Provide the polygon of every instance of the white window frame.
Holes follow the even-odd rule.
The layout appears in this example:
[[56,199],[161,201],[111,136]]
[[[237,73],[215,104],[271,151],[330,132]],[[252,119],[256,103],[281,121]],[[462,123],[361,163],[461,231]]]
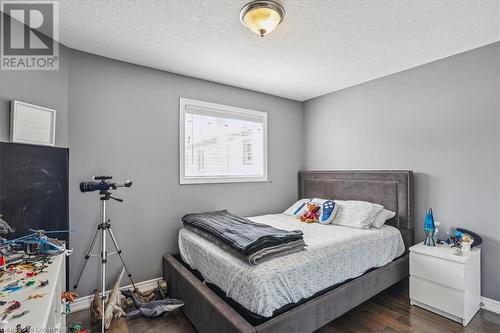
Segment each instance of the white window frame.
[[[180,184],[198,184],[221,183],[261,182],[268,182],[268,155],[267,132],[267,112],[258,111],[254,110],[231,106],[184,98],[180,98],[179,119],[179,158]],[[264,154],[263,158],[264,168],[264,175],[261,177],[248,176],[248,177],[236,176],[199,177],[185,177],[185,149],[184,145],[185,141],[185,120],[186,106],[190,105],[203,108],[213,109],[230,113],[251,115],[261,117],[263,124],[263,136]]]

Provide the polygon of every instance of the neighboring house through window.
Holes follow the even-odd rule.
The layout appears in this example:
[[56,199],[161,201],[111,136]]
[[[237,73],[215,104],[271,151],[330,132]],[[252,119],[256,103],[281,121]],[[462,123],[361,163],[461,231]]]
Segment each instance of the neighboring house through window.
[[267,113],[263,112],[199,101],[181,98],[180,103],[180,184],[267,181]]

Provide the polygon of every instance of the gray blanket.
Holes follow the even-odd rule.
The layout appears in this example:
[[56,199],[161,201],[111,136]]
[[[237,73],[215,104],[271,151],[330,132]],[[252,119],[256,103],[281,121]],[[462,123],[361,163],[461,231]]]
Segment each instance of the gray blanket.
[[304,250],[306,245],[303,239],[297,240],[267,248],[261,250],[245,256],[240,253],[214,236],[198,229],[186,226],[187,229],[219,246],[219,247],[251,265],[256,265],[265,261]]
[[230,213],[226,210],[212,212],[189,214],[185,215],[182,219],[185,226],[191,229],[198,229],[215,237],[234,249],[244,256],[246,256],[267,250],[270,253],[277,253],[283,247],[289,248],[285,244],[300,241],[305,245],[303,241],[303,234],[301,230],[288,231],[275,228],[265,224],[256,223],[244,218]]

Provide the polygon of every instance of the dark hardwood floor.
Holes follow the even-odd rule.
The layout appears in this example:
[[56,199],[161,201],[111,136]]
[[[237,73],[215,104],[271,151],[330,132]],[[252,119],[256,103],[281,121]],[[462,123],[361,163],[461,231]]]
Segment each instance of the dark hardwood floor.
[[[351,333],[380,332],[393,333],[408,332],[431,333],[453,333],[460,332],[471,333],[475,332],[488,333],[500,333],[500,315],[486,311],[480,310],[466,328],[460,324],[415,306],[410,306],[408,296],[408,280],[406,279],[383,292],[321,328],[317,333]],[[189,321],[180,310],[156,319],[139,318],[134,320],[120,319],[115,321],[108,332],[113,333],[141,332],[152,333],[162,332],[169,333],[191,333],[196,331]],[[100,332],[100,326],[92,330],[88,311],[82,311],[71,315],[68,319],[68,324],[75,321],[81,322],[91,332]]]

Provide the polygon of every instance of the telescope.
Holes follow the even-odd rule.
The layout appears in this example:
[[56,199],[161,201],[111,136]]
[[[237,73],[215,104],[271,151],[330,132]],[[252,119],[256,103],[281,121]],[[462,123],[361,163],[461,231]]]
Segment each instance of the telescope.
[[108,180],[112,179],[112,176],[94,176],[93,179],[98,181],[84,182],[80,182],[80,191],[84,193],[87,192],[99,191],[101,194],[110,190],[115,190],[119,187],[125,187],[130,188],[132,185],[132,181],[128,180],[121,184],[116,183],[108,182]]
[[[94,181],[86,182],[81,182],[79,187],[81,192],[88,192],[99,191],[101,206],[101,216],[100,221],[95,230],[91,243],[77,277],[73,288],[77,289],[81,278],[83,274],[89,258],[94,257],[100,257],[101,261],[102,304],[101,305],[104,310],[106,306],[106,296],[104,292],[106,289],[106,271],[107,257],[113,254],[118,254],[125,270],[132,283],[134,289],[136,288],[130,272],[127,267],[121,250],[111,228],[111,220],[106,217],[106,203],[111,199],[115,200],[119,202],[123,202],[123,200],[112,196],[110,190],[115,190],[120,187],[130,188],[132,185],[132,181],[128,180],[121,184],[111,182],[112,176],[93,176]],[[107,248],[106,239],[107,233],[110,236],[116,251],[108,252]],[[101,242],[100,255],[94,254],[93,253],[99,233],[101,234]],[[103,318],[100,331],[104,333],[105,325],[104,315]]]

